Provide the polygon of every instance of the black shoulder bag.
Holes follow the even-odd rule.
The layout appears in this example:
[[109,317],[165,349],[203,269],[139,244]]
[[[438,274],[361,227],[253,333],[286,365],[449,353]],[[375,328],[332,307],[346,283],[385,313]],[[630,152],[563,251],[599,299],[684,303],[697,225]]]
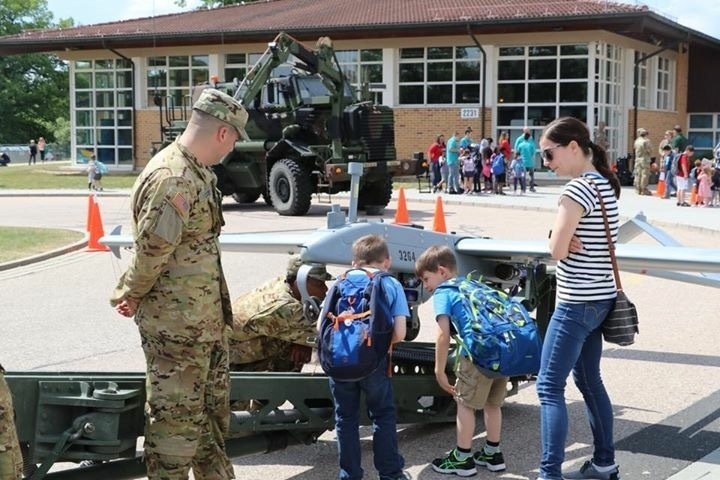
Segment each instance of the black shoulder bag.
[[639,333],[638,322],[638,317],[635,305],[628,299],[622,288],[615,252],[615,246],[612,240],[607,213],[603,198],[597,186],[592,179],[589,179],[596,191],[602,213],[608,245],[617,291],[617,296],[614,306],[608,314],[602,325],[602,330],[603,336],[606,342],[613,343],[622,346],[628,346],[633,344],[635,340],[635,335]]

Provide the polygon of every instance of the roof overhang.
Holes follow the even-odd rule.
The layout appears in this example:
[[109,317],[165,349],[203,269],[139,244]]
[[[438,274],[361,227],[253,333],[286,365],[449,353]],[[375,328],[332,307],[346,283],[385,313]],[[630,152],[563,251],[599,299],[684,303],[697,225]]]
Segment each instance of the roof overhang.
[[[581,16],[553,16],[511,19],[496,19],[418,23],[337,26],[324,28],[322,33],[336,39],[353,39],[431,36],[447,36],[449,31],[465,31],[468,26],[476,34],[526,33],[592,30],[604,30],[655,45],[668,45],[680,42],[697,43],[720,51],[720,40],[686,28],[650,11],[639,12]],[[28,53],[74,51],[106,49],[130,49],[154,47],[174,47],[204,44],[251,43],[268,41],[277,33],[264,30],[206,31],[163,33],[141,32],[132,34],[120,33],[111,35],[55,36],[6,37],[0,40],[0,54],[7,55]],[[318,33],[318,27],[284,29],[290,34],[301,40],[316,40]]]

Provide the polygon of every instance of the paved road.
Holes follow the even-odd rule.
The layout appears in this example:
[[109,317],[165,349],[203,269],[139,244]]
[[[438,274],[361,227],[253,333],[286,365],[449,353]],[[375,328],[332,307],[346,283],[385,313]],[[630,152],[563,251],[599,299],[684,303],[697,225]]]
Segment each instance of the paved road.
[[[637,344],[628,348],[607,347],[603,374],[613,401],[617,419],[615,436],[624,479],[664,480],[720,447],[720,361],[717,351],[720,337],[716,314],[720,296],[716,289],[624,273],[627,294],[639,305],[642,332]],[[127,258],[118,261],[108,253],[77,252],[36,264],[0,273],[0,301],[3,324],[0,352],[4,365],[10,370],[83,371],[141,371],[145,366],[133,323],[114,314],[106,302],[110,291],[126,264]],[[554,217],[549,210],[557,199],[557,190],[547,189],[532,197],[473,200],[505,203],[492,208],[471,204],[472,199],[447,197],[446,220],[449,230],[512,239],[544,239]],[[336,458],[333,432],[327,432],[315,445],[295,447],[279,452],[236,459],[234,463],[238,479],[334,479]],[[509,471],[500,475],[481,472],[476,478],[535,479],[538,452],[538,403],[532,384],[506,402],[503,444]],[[3,199],[2,225],[28,225],[83,229],[86,219],[87,197],[7,197]],[[453,426],[404,425],[399,435],[408,470],[417,479],[444,478],[428,468],[429,461],[454,445]],[[315,229],[323,224],[328,205],[314,204],[309,216],[300,218],[279,217],[259,203],[252,206],[226,208],[227,231],[278,231]],[[223,256],[233,297],[283,270],[284,256],[231,253]],[[568,465],[576,465],[590,454],[589,435],[579,394],[572,385],[568,390],[570,421],[567,455]],[[123,196],[101,198],[101,210],[106,230],[113,224],[128,225],[129,201]],[[411,221],[427,227],[432,224],[433,196],[408,192],[408,197],[428,200],[409,202]],[[668,229],[685,245],[708,247],[717,246],[718,234],[687,228]],[[370,430],[363,429],[364,464],[368,473],[372,472]],[[422,340],[432,340],[433,326],[424,305]],[[510,208],[513,202],[528,201],[524,209]],[[395,211],[388,209],[384,218],[391,218]],[[716,216],[720,211],[703,210]],[[642,237],[637,242],[651,243]]]

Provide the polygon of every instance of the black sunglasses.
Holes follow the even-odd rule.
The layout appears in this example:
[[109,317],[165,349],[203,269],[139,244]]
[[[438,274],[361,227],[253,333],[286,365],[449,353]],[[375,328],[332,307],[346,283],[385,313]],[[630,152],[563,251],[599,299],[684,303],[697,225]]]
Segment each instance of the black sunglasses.
[[567,145],[563,145],[560,144],[544,149],[541,152],[541,157],[545,160],[549,162],[553,160],[553,155],[552,151],[556,149],[561,147],[565,147]]

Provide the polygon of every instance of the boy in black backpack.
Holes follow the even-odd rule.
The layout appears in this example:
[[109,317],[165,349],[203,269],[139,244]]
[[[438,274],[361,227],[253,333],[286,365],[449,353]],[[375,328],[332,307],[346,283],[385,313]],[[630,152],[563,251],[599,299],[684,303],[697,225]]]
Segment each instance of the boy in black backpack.
[[[435,373],[439,386],[454,396],[457,404],[457,446],[446,456],[432,461],[432,469],[440,473],[470,476],[477,472],[476,465],[483,466],[494,472],[505,470],[506,466],[500,448],[500,439],[502,419],[501,407],[506,395],[508,377],[488,378],[474,365],[471,359],[464,356],[459,358],[455,368],[456,382],[454,386],[449,383],[446,369],[451,335],[456,332],[451,331],[453,321],[461,325],[470,320],[472,314],[465,305],[459,291],[451,288],[436,288],[445,282],[457,276],[457,260],[449,246],[430,246],[419,258],[416,263],[416,274],[422,281],[425,289],[433,293],[434,312],[438,326],[435,359]],[[471,450],[475,427],[475,410],[483,409],[485,427],[487,432],[486,446],[473,454]]]
[[[359,379],[343,380],[329,375],[329,383],[335,406],[335,423],[340,467],[339,478],[343,480],[354,480],[363,478],[359,429],[360,397],[362,391],[365,395],[368,414],[373,423],[373,443],[374,465],[378,471],[380,480],[397,480],[410,478],[403,472],[404,458],[399,454],[396,427],[396,412],[391,379],[389,375],[389,351],[385,353],[377,367]],[[337,282],[359,280],[388,270],[391,260],[386,242],[379,235],[366,235],[353,242],[353,268],[338,278]],[[378,291],[382,295],[378,300],[389,314],[386,320],[390,336],[388,343],[395,343],[404,339],[406,332],[406,319],[410,314],[403,288],[394,277],[388,275],[379,277],[380,287]],[[334,307],[326,304],[318,322],[321,350],[331,348],[323,343],[323,323],[325,314]],[[332,302],[334,286],[325,301]],[[339,311],[333,313],[343,321]],[[324,352],[319,352],[322,363]]]

